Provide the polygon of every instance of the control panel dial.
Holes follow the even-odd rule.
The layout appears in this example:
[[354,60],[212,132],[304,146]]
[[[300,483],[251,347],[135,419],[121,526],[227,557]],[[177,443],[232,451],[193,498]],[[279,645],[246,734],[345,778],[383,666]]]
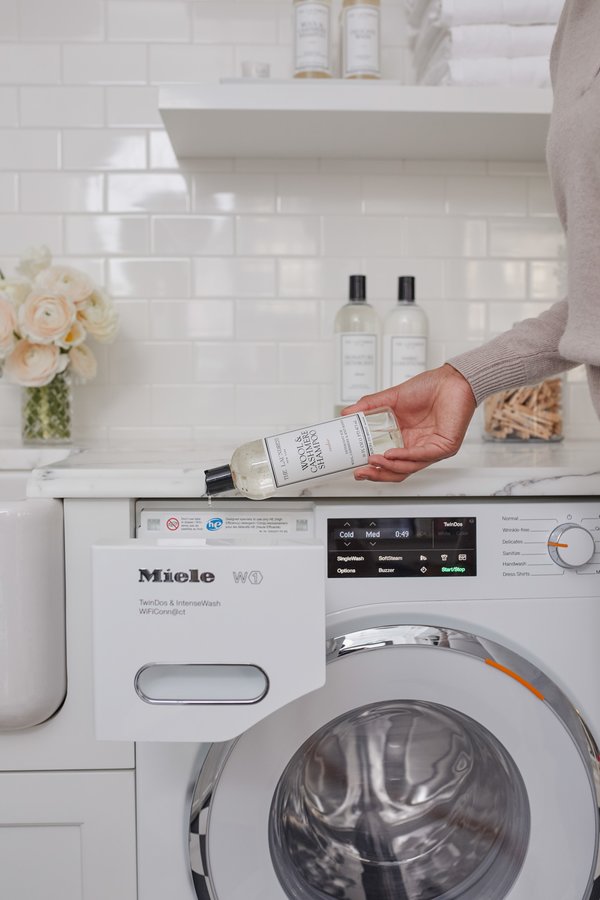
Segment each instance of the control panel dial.
[[589,563],[595,551],[595,543],[592,535],[585,527],[575,524],[562,524],[553,530],[548,540],[548,548],[551,559],[558,565],[567,569],[576,569]]

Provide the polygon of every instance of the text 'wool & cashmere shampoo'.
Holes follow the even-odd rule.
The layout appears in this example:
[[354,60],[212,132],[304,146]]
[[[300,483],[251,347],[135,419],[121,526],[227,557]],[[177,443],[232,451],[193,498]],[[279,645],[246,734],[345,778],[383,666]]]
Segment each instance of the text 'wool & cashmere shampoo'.
[[399,425],[393,411],[388,408],[381,408],[367,413],[357,413],[246,443],[235,450],[229,464],[205,470],[206,494],[210,496],[235,489],[250,499],[265,499],[276,493],[277,489],[358,467],[367,463],[370,455],[403,446]]
[[398,281],[398,301],[396,306],[384,320],[383,331],[383,350],[382,389],[399,384],[426,370],[427,366],[427,354],[428,322],[426,313],[415,301],[415,278],[411,276],[401,276]]
[[380,326],[377,312],[366,302],[366,275],[351,275],[349,282],[349,301],[338,312],[334,320],[335,352],[334,414],[338,416],[345,407],[356,402],[362,397],[377,390],[379,362],[379,338]]

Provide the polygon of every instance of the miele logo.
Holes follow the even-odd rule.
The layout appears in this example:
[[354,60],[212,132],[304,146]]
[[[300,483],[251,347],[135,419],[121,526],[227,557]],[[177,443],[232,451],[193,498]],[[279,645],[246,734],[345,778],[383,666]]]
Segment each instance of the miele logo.
[[170,583],[211,583],[215,581],[215,574],[207,571],[201,572],[197,569],[190,569],[186,571],[177,571],[158,569],[151,570],[147,569],[139,569],[139,582]]
[[463,527],[463,522],[455,521],[444,521],[444,527]]

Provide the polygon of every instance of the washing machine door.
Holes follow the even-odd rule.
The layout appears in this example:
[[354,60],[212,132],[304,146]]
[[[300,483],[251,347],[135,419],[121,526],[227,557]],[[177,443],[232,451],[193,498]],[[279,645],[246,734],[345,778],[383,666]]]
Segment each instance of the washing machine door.
[[512,900],[591,900],[598,871],[598,753],[588,730],[561,691],[537,669],[499,644],[456,630],[417,625],[376,628],[340,637],[330,642],[326,686],[275,713],[235,741],[212,746],[199,778],[192,804],[190,839],[192,876],[197,896],[206,900]]

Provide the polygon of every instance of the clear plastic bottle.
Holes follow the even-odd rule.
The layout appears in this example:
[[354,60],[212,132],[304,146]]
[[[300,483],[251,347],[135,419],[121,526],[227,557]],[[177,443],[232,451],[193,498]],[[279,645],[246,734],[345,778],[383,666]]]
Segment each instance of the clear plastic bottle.
[[341,78],[356,79],[377,79],[381,78],[380,55],[380,0],[343,0],[341,16]]
[[293,0],[294,78],[330,78],[332,74],[331,47],[331,0]]
[[334,415],[338,416],[345,407],[359,400],[362,396],[375,392],[378,386],[379,344],[380,323],[377,313],[366,301],[366,277],[362,275],[351,275],[349,281],[349,300],[338,312],[334,321],[335,345],[335,396]]
[[427,353],[428,321],[426,313],[415,301],[415,278],[411,276],[400,276],[398,283],[398,303],[385,319],[383,327],[383,352],[382,389],[401,383],[427,369]]
[[273,495],[280,488],[365,465],[371,453],[383,453],[387,450],[403,446],[399,425],[391,408],[381,408],[367,414],[357,413],[246,443],[235,450],[229,464],[205,470],[207,496],[235,489],[251,499],[265,499]]

